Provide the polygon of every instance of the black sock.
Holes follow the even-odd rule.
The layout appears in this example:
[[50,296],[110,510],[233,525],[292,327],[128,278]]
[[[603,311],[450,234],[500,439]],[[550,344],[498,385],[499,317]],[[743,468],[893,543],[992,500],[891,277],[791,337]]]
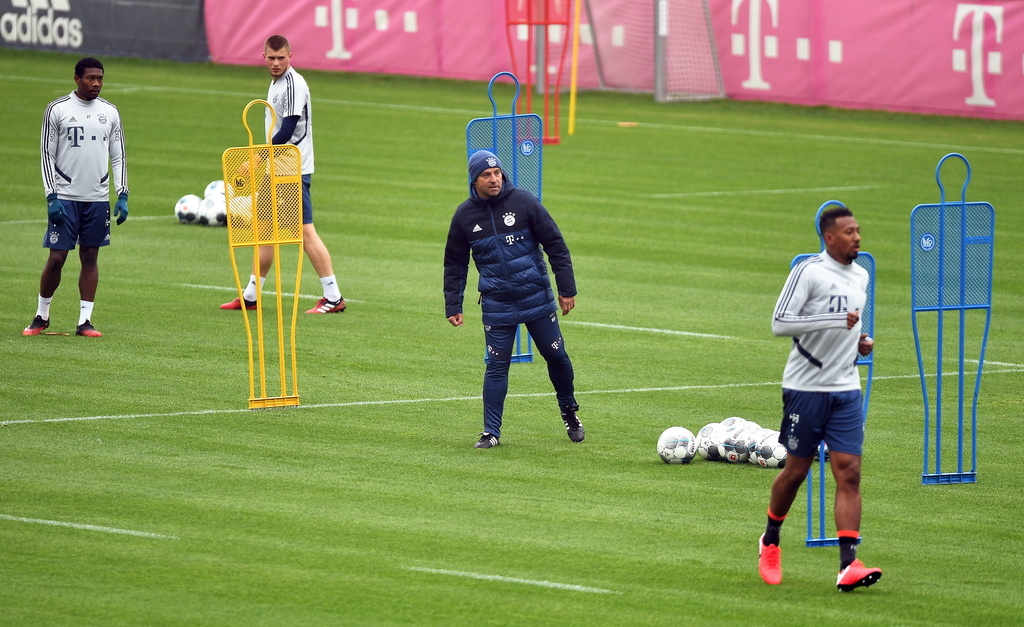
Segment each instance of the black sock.
[[856,537],[839,537],[840,557],[840,572],[844,569],[856,559],[857,539]]
[[777,520],[769,515],[767,519],[767,524],[763,540],[763,545],[780,545],[780,531],[784,520]]

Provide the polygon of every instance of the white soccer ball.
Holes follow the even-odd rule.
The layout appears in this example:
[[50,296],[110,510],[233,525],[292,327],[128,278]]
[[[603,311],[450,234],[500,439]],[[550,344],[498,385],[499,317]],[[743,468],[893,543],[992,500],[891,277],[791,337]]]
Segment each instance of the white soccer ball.
[[828,446],[827,442],[823,441],[815,448],[814,459],[816,461],[820,461],[820,452],[823,445],[824,451],[824,457],[827,462],[830,458],[830,450]]
[[204,192],[204,197],[210,197],[216,195],[225,196],[225,188],[223,180],[214,180],[207,185]]
[[200,203],[198,210],[198,223],[207,226],[225,226],[227,220],[226,203],[223,195],[214,195],[205,197]]
[[741,428],[728,431],[718,447],[719,456],[726,461],[733,463],[740,463],[747,462],[752,451],[757,441],[754,437],[754,431],[749,425],[745,425]]
[[781,468],[785,466],[787,451],[785,447],[779,442],[779,432],[768,431],[762,435],[755,445],[751,457],[751,461],[762,467],[771,468]]
[[199,207],[202,200],[197,195],[191,194],[187,194],[179,199],[176,204],[174,210],[175,215],[182,224],[191,224],[197,221],[198,217]]
[[736,430],[744,427],[750,422],[743,418],[734,416],[725,419],[720,422],[720,425],[727,430]]
[[657,445],[657,453],[665,463],[674,464],[684,464],[690,462],[696,453],[697,443],[695,436],[686,428],[676,426],[667,428],[660,436]]
[[700,429],[697,435],[697,453],[704,459],[710,461],[717,461],[721,459],[718,452],[718,445],[720,441],[720,436],[723,432],[720,428],[720,423],[714,422],[706,425]]

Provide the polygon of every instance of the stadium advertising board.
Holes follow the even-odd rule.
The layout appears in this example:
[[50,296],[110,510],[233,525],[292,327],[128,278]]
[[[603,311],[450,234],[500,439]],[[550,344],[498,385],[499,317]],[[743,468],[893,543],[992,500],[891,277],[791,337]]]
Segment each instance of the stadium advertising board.
[[[954,0],[874,0],[866,2],[827,2],[823,0],[708,0],[727,95],[733,98],[1024,120],[1024,0],[961,2]],[[295,65],[303,68],[431,76],[485,81],[499,71],[514,70],[509,52],[504,0],[474,0],[472,12],[466,9],[466,0],[329,0],[284,4],[263,0],[206,0],[205,11],[211,58],[221,64],[259,64],[262,39],[275,32],[301,43]],[[581,39],[581,68],[593,59],[593,41],[609,37],[616,48],[603,57],[607,65],[626,57],[653,60],[652,56],[629,49],[636,24],[653,25],[645,16],[632,23],[588,33]],[[590,14],[634,15],[641,4],[630,0],[589,0]],[[629,72],[636,76],[654,69],[631,66]],[[513,42],[522,47],[523,31],[513,31]],[[594,87],[594,81],[584,74],[580,87]],[[553,32],[548,39],[566,41],[565,33]],[[671,21],[671,4],[690,0],[666,0]]]
[[818,0],[719,0],[712,3],[719,56],[729,97],[854,108],[867,108],[999,118],[1024,119],[1024,2],[1017,0],[975,2],[895,0],[863,2],[825,2]]
[[184,61],[204,61],[209,59],[202,13],[202,0],[163,0],[151,3],[113,2],[106,0],[0,0],[0,45],[15,48],[25,48],[80,53],[84,55],[112,55],[170,59]]

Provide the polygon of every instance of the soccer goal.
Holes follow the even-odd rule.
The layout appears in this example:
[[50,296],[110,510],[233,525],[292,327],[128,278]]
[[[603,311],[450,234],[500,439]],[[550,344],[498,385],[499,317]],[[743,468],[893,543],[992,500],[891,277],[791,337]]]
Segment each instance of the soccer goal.
[[653,93],[656,101],[663,102],[724,98],[725,93],[709,7],[706,0],[582,0],[579,55],[577,60],[578,88]]

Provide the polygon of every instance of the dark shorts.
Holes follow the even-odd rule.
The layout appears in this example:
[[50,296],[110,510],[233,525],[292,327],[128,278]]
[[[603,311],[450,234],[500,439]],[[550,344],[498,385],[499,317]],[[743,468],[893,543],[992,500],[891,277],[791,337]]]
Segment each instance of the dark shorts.
[[43,239],[43,247],[58,250],[75,250],[76,244],[86,247],[99,247],[108,245],[110,241],[110,201],[96,202],[83,202],[60,199],[67,215],[59,226],[50,221]]
[[789,454],[800,457],[813,457],[820,441],[824,439],[831,451],[861,455],[864,441],[864,425],[862,396],[860,390],[836,392],[807,392],[783,388],[783,418],[780,430],[779,440]]
[[302,184],[302,224],[313,224],[313,211],[310,192],[311,178],[311,174],[304,174],[301,176]]

